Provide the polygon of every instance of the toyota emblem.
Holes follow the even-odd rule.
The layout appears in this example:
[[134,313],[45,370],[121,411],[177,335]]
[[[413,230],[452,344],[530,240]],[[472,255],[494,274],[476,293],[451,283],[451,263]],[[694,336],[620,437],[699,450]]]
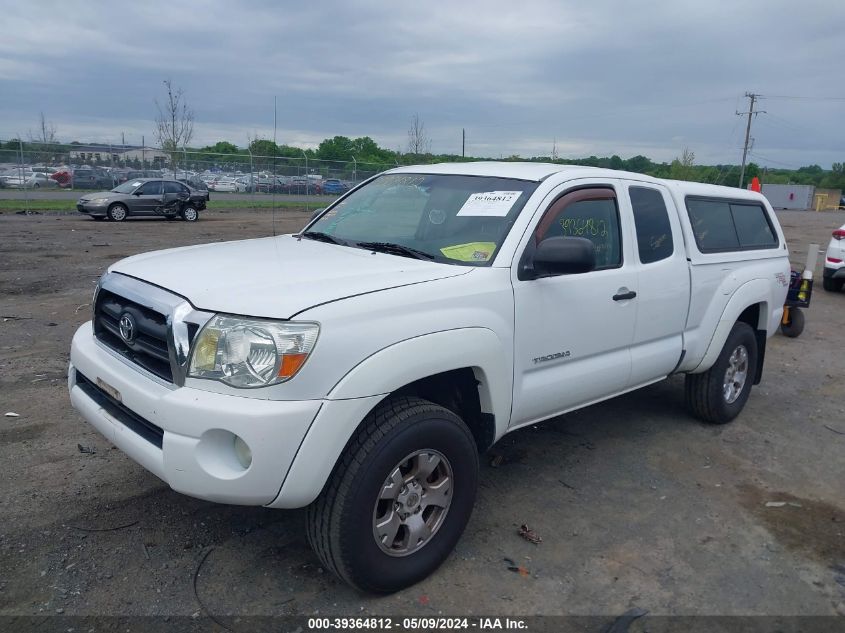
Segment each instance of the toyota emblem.
[[122,339],[128,344],[132,343],[136,335],[136,324],[134,318],[128,313],[123,313],[120,318],[119,323],[119,331]]

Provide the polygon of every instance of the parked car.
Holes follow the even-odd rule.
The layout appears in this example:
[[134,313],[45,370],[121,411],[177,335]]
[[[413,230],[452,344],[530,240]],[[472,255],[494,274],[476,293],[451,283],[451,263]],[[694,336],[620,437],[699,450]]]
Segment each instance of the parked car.
[[197,176],[194,175],[190,176],[181,176],[174,179],[187,185],[191,188],[201,191],[208,191],[208,187],[206,183]]
[[97,189],[106,188],[110,189],[118,184],[108,172],[96,169],[73,169],[71,173],[70,185],[74,188],[83,189]]
[[59,187],[58,182],[50,177],[50,174],[42,172],[25,172],[9,176],[4,179],[5,186],[9,188],[29,189],[50,188]]
[[295,177],[290,180],[287,193],[301,195],[320,195],[322,192],[322,188],[321,181],[313,179],[301,177]]
[[57,170],[50,175],[50,178],[56,181],[59,187],[65,188],[70,186],[71,178],[71,171],[66,168],[62,168]]
[[823,273],[823,288],[828,291],[837,292],[841,291],[845,282],[845,224],[832,232],[831,239],[826,252]]
[[207,186],[210,191],[221,192],[237,192],[237,185],[234,179],[227,177],[223,177],[214,180],[207,183]]
[[185,220],[191,222],[198,220],[200,211],[206,208],[209,197],[208,192],[199,191],[175,180],[149,179],[129,180],[109,191],[100,192],[83,196],[77,203],[77,210],[95,219],[107,218],[113,221],[122,221],[131,216],[141,216],[160,215],[170,219],[181,217]]
[[[479,455],[508,432],[683,373],[688,411],[706,423],[725,424],[739,415],[762,375],[766,341],[780,326],[790,276],[789,253],[775,213],[761,194],[740,189],[660,179],[611,170],[551,164],[478,162],[403,167],[388,171],[316,215],[299,234],[181,248],[131,257],[113,264],[99,281],[91,321],[79,327],[71,346],[68,383],[72,405],[112,442],[179,492],[216,502],[283,508],[306,507],[307,537],[322,564],[346,583],[371,592],[392,592],[416,583],[434,571],[454,548],[471,516],[479,480]],[[532,488],[538,510],[542,512],[543,492]]]
[[345,193],[350,189],[345,183],[338,179],[327,179],[322,182],[322,192],[325,194],[337,195]]
[[251,193],[254,189],[254,180],[248,176],[242,176],[235,179],[236,189],[238,192]]

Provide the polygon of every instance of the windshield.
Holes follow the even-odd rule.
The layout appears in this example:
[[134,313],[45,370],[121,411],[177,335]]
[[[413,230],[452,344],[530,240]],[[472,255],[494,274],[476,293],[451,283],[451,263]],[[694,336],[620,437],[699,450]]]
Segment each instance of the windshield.
[[[501,178],[453,175],[409,174],[386,174],[377,178],[337,203],[304,231],[303,236],[311,234],[324,240],[355,247],[379,249],[399,255],[413,256],[451,264],[480,266],[489,265],[516,218],[539,183]],[[385,249],[386,245],[400,248]]]
[[124,194],[130,194],[138,187],[143,183],[139,181],[130,179],[122,184],[112,189],[111,191]]

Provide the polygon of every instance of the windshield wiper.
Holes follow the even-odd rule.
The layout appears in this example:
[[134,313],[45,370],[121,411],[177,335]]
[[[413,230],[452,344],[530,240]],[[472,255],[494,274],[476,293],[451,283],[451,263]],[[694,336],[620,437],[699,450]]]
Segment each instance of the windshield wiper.
[[301,232],[298,236],[299,240],[304,237],[312,240],[341,245],[345,245],[347,243],[327,233],[316,231]]
[[419,259],[425,259],[432,260],[436,257],[429,253],[399,244],[388,242],[358,242],[356,246],[362,248],[369,250]]

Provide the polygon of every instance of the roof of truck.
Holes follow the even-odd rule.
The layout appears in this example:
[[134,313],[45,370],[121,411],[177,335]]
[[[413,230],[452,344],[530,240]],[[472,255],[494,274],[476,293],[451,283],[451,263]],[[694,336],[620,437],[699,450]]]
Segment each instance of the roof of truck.
[[569,171],[590,171],[601,172],[610,170],[574,165],[563,165],[548,163],[498,161],[481,161],[477,162],[441,163],[426,165],[416,165],[401,167],[392,170],[388,173],[415,173],[487,176],[505,178],[514,178],[523,180],[540,181],[555,173]]
[[584,177],[622,178],[646,182],[661,183],[682,196],[689,195],[714,195],[733,198],[762,199],[760,194],[739,188],[703,183],[662,179],[639,173],[587,166],[532,162],[491,161],[480,161],[476,162],[444,163],[425,165],[415,165],[398,167],[386,173],[448,174],[510,178],[539,182],[554,174],[564,174],[571,178]]

